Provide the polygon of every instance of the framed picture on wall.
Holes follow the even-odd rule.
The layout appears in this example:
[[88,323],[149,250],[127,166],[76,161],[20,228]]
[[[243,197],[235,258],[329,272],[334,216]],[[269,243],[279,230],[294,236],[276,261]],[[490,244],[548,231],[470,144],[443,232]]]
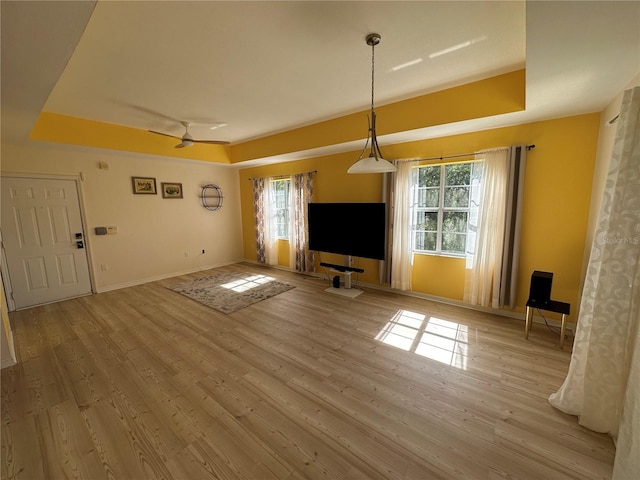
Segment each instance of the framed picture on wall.
[[147,177],[132,177],[133,191],[134,194],[157,194],[156,186],[156,182],[155,178]]
[[168,183],[164,182],[161,183],[162,191],[162,198],[183,198],[182,183]]

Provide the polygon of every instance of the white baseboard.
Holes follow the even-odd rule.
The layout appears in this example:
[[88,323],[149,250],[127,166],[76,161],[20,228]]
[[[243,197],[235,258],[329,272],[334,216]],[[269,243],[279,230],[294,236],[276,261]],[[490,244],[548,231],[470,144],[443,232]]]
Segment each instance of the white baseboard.
[[104,293],[110,291],[136,286],[173,277],[189,274],[211,269],[225,266],[241,262],[243,260],[233,260],[231,261],[218,263],[199,267],[182,271],[174,272],[151,277],[144,278],[118,284],[98,287],[95,293]]
[[17,362],[15,359],[11,358],[6,358],[8,359],[3,359],[1,363],[0,364],[0,369],[3,369],[17,364]]

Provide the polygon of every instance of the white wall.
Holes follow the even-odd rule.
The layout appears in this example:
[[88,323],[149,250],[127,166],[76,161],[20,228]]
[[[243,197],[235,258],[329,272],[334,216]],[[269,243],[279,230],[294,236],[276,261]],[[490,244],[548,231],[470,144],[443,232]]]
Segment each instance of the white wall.
[[[238,169],[199,161],[191,161],[36,142],[20,145],[2,145],[2,173],[26,173],[82,176],[81,189],[86,222],[85,230],[96,288],[98,292],[236,262],[242,260],[242,240]],[[206,210],[202,205],[199,196],[203,184],[214,183],[221,187],[224,197],[223,207],[217,211]],[[157,182],[158,195],[133,195],[131,176],[155,177]],[[160,182],[182,182],[184,199],[163,199],[160,190]],[[96,236],[93,229],[98,226],[117,226],[117,235]],[[99,169],[99,162],[107,163],[109,169]],[[100,269],[104,264],[108,270]]]

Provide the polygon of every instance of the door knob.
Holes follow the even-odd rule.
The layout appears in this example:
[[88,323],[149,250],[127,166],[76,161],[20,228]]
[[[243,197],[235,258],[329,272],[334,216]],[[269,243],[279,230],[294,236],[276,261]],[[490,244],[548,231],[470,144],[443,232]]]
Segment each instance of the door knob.
[[82,249],[84,248],[84,244],[83,241],[80,240],[76,242],[77,247],[78,249]]

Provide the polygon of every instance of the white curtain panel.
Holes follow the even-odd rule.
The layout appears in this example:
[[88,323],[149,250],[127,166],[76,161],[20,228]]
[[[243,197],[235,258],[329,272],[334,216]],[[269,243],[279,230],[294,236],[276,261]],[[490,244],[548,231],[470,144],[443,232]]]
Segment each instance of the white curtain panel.
[[482,164],[482,174],[477,195],[477,219],[475,211],[471,213],[470,218],[471,241],[467,248],[465,280],[464,301],[473,305],[500,307],[500,273],[502,269],[505,228],[506,202],[507,187],[509,175],[509,148],[499,148],[476,153],[475,161]]
[[278,253],[276,233],[276,224],[275,213],[273,207],[275,204],[275,191],[272,183],[268,178],[266,181],[267,187],[263,191],[263,195],[261,199],[263,206],[264,218],[265,216],[264,235],[265,263],[269,265],[276,265],[278,262]]
[[639,394],[640,360],[638,337],[640,311],[640,86],[624,93],[615,141],[584,285],[570,366],[564,385],[548,399],[553,406],[569,414],[578,415],[580,425],[599,432],[607,432],[618,438],[614,477],[621,479],[637,478],[640,471],[640,415],[638,401]]
[[635,338],[630,338],[629,342],[633,351],[629,372],[622,417],[616,443],[616,455],[614,465],[613,480],[623,480],[633,478],[640,478],[640,330],[638,326],[639,320],[636,316]]
[[411,290],[411,282],[413,258],[411,237],[412,233],[411,224],[412,199],[412,174],[414,167],[418,165],[418,161],[396,161],[397,170],[395,177],[395,183],[393,221],[393,228],[391,272],[391,287],[400,290]]

